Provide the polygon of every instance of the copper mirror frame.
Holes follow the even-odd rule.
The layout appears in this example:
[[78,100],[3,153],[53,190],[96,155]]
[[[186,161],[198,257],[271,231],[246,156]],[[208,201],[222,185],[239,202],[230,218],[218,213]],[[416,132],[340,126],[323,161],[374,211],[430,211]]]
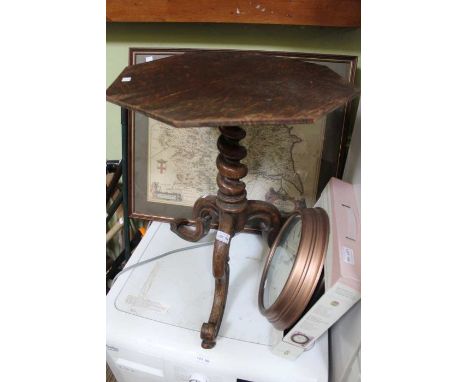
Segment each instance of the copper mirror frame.
[[[291,215],[281,229],[273,244],[266,261],[261,278],[258,297],[258,304],[261,312],[276,329],[281,330],[287,329],[297,321],[306,308],[319,282],[322,273],[329,236],[329,221],[327,213],[322,208],[310,208],[300,210]],[[285,233],[288,233],[288,227],[298,215],[302,219],[301,236],[295,260],[286,282],[276,300],[266,309],[264,302],[265,285],[269,269],[277,248]]]

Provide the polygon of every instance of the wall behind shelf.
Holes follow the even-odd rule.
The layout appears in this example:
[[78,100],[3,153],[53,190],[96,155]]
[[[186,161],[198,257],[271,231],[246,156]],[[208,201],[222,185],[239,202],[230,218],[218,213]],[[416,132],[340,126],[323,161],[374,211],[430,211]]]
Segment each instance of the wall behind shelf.
[[[360,28],[333,28],[302,26],[246,25],[238,24],[199,24],[177,23],[107,23],[106,50],[106,88],[128,64],[128,52],[130,47],[175,48],[233,49],[305,52],[352,55],[360,57]],[[120,114],[120,108],[107,102],[106,107],[106,159],[119,159],[121,155]],[[360,58],[358,62],[357,83],[360,84]]]

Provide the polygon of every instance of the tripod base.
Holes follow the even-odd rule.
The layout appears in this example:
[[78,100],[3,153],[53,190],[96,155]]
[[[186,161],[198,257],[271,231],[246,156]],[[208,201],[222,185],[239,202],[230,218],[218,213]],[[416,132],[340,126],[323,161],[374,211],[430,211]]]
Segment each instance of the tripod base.
[[212,308],[208,322],[203,323],[201,329],[202,347],[206,349],[214,348],[216,339],[222,321],[227,297],[229,281],[229,250],[232,237],[237,233],[242,231],[248,225],[255,225],[263,232],[267,232],[270,247],[279,232],[281,224],[281,217],[277,208],[271,204],[263,201],[247,200],[245,188],[245,184],[239,180],[247,174],[247,167],[239,161],[247,155],[245,148],[239,145],[238,141],[245,137],[245,132],[242,128],[234,126],[220,127],[221,134],[217,144],[220,153],[216,162],[219,171],[217,181],[219,188],[218,194],[199,198],[195,203],[193,213],[194,226],[189,226],[188,219],[177,219],[171,223],[171,230],[184,239],[190,241],[198,241],[208,233],[212,224],[217,224],[218,228],[213,253],[212,273],[215,279],[215,290]]
[[281,223],[280,213],[273,205],[262,201],[247,201],[246,209],[237,214],[227,213],[219,210],[216,206],[216,196],[210,196],[197,199],[194,208],[194,219],[196,223],[194,227],[189,227],[187,219],[179,219],[171,223],[171,230],[184,239],[190,241],[197,241],[204,237],[209,231],[212,223],[218,224],[218,230],[214,244],[212,270],[215,281],[215,290],[212,308],[208,322],[203,323],[201,330],[202,347],[206,349],[214,348],[216,339],[222,320],[228,292],[229,278],[229,254],[230,242],[235,233],[242,231],[246,224],[255,220],[255,224],[260,226],[262,230],[268,233],[268,242],[270,246],[278,234]]

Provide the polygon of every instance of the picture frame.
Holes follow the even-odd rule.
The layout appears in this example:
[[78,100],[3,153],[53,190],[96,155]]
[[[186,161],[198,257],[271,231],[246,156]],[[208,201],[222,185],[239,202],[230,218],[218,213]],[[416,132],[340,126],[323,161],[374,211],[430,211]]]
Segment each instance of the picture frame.
[[[129,214],[131,218],[169,222],[176,218],[192,218],[192,203],[182,204],[178,201],[179,197],[162,201],[157,201],[149,199],[150,191],[154,186],[154,180],[159,175],[154,170],[150,171],[151,167],[150,154],[151,148],[150,135],[156,121],[151,120],[142,114],[130,112],[129,117],[128,156],[127,160],[129,173],[128,184],[129,206]],[[308,202],[316,200],[331,177],[342,178],[350,137],[352,132],[351,109],[351,103],[349,103],[327,115],[323,122],[322,141],[320,156],[314,174],[314,195],[308,195]],[[263,54],[301,60],[328,66],[351,83],[355,83],[357,63],[357,56],[336,55],[309,53],[258,51]],[[207,49],[187,49],[129,48],[129,66],[195,51],[201,51]],[[209,193],[209,189],[204,192],[199,192],[198,197]],[[161,164],[159,170],[163,171],[165,164]],[[218,49],[214,51],[230,51]]]

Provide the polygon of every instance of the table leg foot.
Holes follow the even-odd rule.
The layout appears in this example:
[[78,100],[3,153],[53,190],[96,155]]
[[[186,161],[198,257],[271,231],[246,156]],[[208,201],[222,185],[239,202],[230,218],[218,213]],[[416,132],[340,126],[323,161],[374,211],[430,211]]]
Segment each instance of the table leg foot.
[[206,349],[212,349],[216,344],[216,340],[221,324],[223,316],[227,298],[229,282],[229,266],[226,262],[223,277],[215,279],[215,292],[212,309],[208,322],[203,323],[200,335],[202,342],[201,346]]

